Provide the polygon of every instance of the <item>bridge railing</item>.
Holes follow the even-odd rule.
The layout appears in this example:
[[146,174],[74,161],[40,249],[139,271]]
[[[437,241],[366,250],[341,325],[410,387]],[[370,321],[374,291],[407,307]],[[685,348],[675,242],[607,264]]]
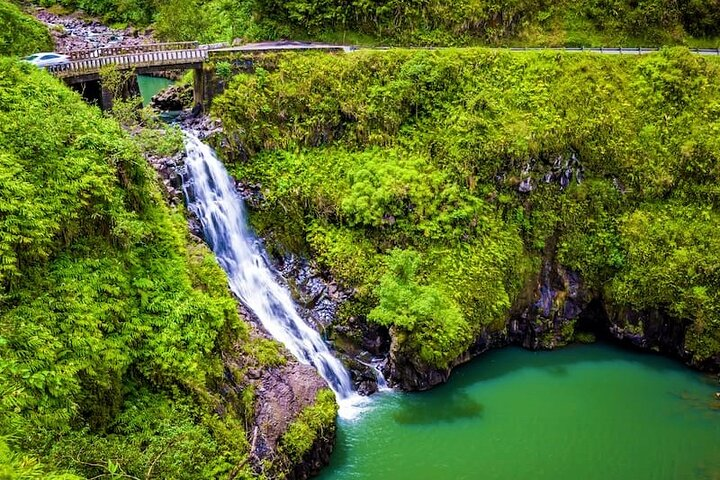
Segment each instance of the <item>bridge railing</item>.
[[129,46],[103,47],[91,50],[82,50],[68,53],[69,58],[74,61],[92,58],[98,58],[132,54],[165,51],[190,50],[199,48],[199,42],[172,42],[166,43],[145,44]]
[[51,66],[46,69],[60,78],[86,74],[97,73],[104,67],[110,65],[116,65],[123,69],[141,68],[146,67],[183,65],[204,62],[207,58],[207,50],[193,49],[195,50],[181,50],[159,51],[122,55],[111,57],[96,57],[83,59],[60,65]]

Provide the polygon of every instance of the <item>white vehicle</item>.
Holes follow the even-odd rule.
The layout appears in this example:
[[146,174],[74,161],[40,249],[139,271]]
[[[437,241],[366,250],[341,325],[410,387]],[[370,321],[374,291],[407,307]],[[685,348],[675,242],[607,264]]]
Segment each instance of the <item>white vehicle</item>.
[[26,61],[35,65],[39,67],[45,68],[47,67],[66,64],[70,62],[70,58],[66,55],[61,54],[52,52],[41,52],[43,53],[38,53],[22,58]]

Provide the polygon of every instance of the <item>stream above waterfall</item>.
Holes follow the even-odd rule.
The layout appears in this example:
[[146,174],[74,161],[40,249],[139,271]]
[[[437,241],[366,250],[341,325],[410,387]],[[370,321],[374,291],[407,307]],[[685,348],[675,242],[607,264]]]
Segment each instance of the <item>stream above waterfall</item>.
[[605,344],[573,346],[550,352],[535,352],[514,348],[493,351],[456,370],[448,383],[428,392],[409,394],[396,392],[377,395],[372,408],[354,421],[339,421],[338,442],[329,467],[318,477],[322,480],[379,479],[484,479],[511,480],[529,478],[537,480],[678,479],[720,479],[720,402],[713,397],[718,388],[717,378],[704,376],[666,358],[632,352]]
[[150,103],[153,96],[159,93],[174,83],[173,81],[166,78],[143,75],[138,75],[137,78],[138,85],[142,99],[143,106],[148,106]]

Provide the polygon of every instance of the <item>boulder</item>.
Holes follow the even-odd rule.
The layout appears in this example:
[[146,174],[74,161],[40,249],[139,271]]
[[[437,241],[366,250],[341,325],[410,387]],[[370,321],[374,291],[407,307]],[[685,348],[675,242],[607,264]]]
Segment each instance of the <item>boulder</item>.
[[152,97],[150,105],[153,109],[161,111],[180,111],[192,106],[193,102],[193,91],[192,86],[188,85],[182,86],[173,85]]

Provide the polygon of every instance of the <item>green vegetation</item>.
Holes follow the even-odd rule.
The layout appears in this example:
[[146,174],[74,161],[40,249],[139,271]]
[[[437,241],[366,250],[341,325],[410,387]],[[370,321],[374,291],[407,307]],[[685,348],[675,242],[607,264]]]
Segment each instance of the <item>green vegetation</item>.
[[406,348],[418,353],[419,359],[426,364],[435,365],[445,368],[466,350],[473,338],[470,324],[464,317],[443,283],[428,285],[421,285],[414,279],[418,265],[419,257],[413,250],[395,250],[390,253],[388,261],[388,271],[381,280],[375,292],[379,298],[379,305],[369,313],[368,320],[388,327],[395,326],[411,338],[405,340]]
[[605,46],[644,46],[670,44],[717,47],[720,34],[720,0],[643,0],[593,0],[552,2],[547,0],[501,0],[492,2],[472,0],[429,0],[420,2],[409,0],[378,1],[312,0],[158,0],[153,2],[140,0],[40,0],[43,5],[60,4],[114,21],[145,25],[153,23],[160,37],[174,40],[229,41],[238,38],[253,40],[276,38],[303,38],[359,44],[410,45],[446,45]]
[[102,18],[105,22],[125,25],[130,24],[141,27],[152,25],[158,37],[168,40],[196,40],[204,42],[229,41],[237,37],[256,38],[268,36],[269,32],[262,31],[263,27],[254,21],[253,1],[241,0],[110,0],[39,0],[39,4],[46,7],[59,6],[72,10],[82,10],[88,14]]
[[52,42],[46,27],[32,18],[23,14],[17,6],[5,0],[0,0],[0,56],[24,56],[32,53],[52,50]]
[[78,10],[82,10],[88,14],[101,17],[105,20],[111,22],[126,22],[138,25],[147,25],[152,21],[155,13],[155,2],[146,0],[40,0],[36,3],[44,7],[59,6],[67,9]]
[[213,478],[235,472],[236,479],[249,475],[245,462],[249,448],[243,432],[244,416],[240,403],[218,393],[225,369],[219,353],[248,341],[248,327],[239,319],[223,273],[208,250],[188,239],[183,214],[166,209],[152,172],[135,145],[114,121],[103,118],[97,109],[86,106],[77,95],[32,65],[0,58],[0,328],[0,475],[4,478],[71,478],[70,473],[88,477]]
[[290,1],[272,0],[254,0],[255,10],[266,30],[279,32],[283,35],[310,35],[318,38],[401,45],[505,45],[512,44],[546,46],[570,45],[598,46],[611,44],[625,46],[690,43],[717,46],[717,40],[698,40],[720,35],[720,3],[716,0],[647,0],[640,2],[629,0],[585,0],[581,1],[515,0],[483,1],[467,0],[429,0],[420,2],[404,0],[381,1],[301,0]]
[[666,313],[670,321],[690,326],[685,346],[699,362],[720,354],[720,286],[717,235],[720,200],[720,65],[717,60],[693,55],[681,48],[641,57],[615,57],[587,54],[509,53],[480,49],[364,52],[343,55],[278,55],[257,60],[255,73],[238,75],[213,108],[223,120],[229,143],[228,166],[239,179],[262,184],[263,204],[253,215],[254,226],[275,245],[306,253],[356,291],[354,303],[346,306],[345,316],[365,316],[371,321],[391,327],[397,348],[419,366],[447,367],[482,332],[501,332],[512,307],[549,255],[580,274],[593,294],[615,308]]
[[290,425],[281,438],[278,452],[285,460],[288,466],[298,465],[302,461],[305,454],[309,452],[318,439],[324,437],[330,438],[331,431],[325,431],[329,428],[334,428],[338,407],[333,392],[328,389],[322,389],[317,395],[315,403],[311,406],[305,408]]

